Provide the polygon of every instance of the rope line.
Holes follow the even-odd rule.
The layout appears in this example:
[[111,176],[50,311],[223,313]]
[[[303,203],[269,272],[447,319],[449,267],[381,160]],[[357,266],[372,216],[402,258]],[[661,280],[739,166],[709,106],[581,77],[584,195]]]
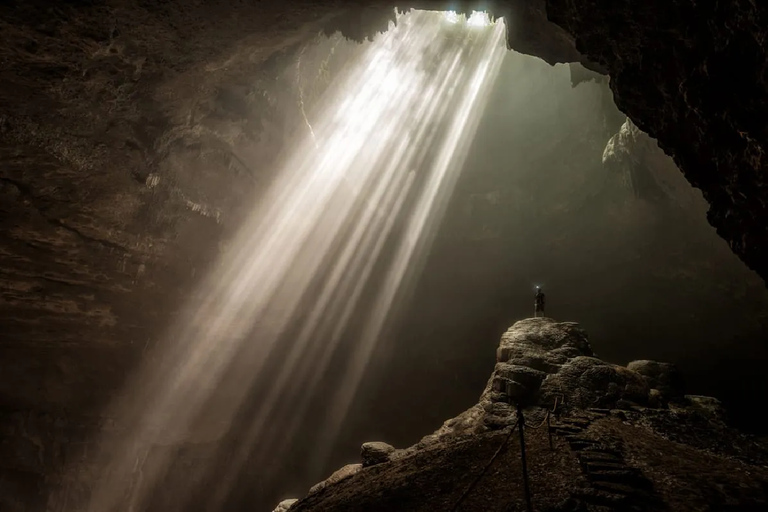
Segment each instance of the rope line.
[[[456,512],[459,506],[466,498],[486,473],[501,452],[507,444],[517,428],[522,418],[519,417],[511,427],[509,432],[506,436],[493,455],[482,470],[465,490],[454,505],[450,512]],[[526,425],[523,420],[523,425],[534,430],[542,427],[549,419],[551,414],[555,413],[559,404],[565,403],[562,396],[556,396],[553,408],[547,410],[544,420],[536,427]],[[550,444],[551,447],[551,439]]]
[[518,420],[514,423],[510,429],[510,431],[499,446],[496,451],[480,473],[479,473],[475,479],[467,488],[451,510],[452,512],[456,512],[459,506],[474,488],[481,479],[486,473],[508,442],[514,433],[519,422],[519,417]]
[[551,414],[554,414],[557,408],[558,404],[558,396],[555,397],[555,402],[553,407],[552,410],[547,409],[547,411],[544,418],[541,423],[537,426],[526,425],[528,428],[536,430],[540,428],[546,423],[549,418]]

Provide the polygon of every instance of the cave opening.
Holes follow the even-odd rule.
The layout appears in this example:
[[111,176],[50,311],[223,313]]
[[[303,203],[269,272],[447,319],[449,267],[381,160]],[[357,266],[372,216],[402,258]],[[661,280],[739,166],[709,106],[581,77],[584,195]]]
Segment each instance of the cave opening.
[[[48,307],[101,318],[99,326],[144,324],[125,336],[133,347],[102,363],[69,355],[56,358],[39,389],[55,389],[54,401],[69,406],[67,390],[56,378],[92,389],[97,377],[82,376],[81,366],[104,366],[104,373],[127,374],[122,401],[94,389],[89,412],[109,403],[98,423],[123,420],[128,439],[106,454],[124,464],[112,475],[120,484],[104,487],[99,512],[128,504],[149,510],[268,509],[284,497],[297,496],[344,464],[358,460],[361,442],[380,439],[401,447],[411,445],[475,402],[490,373],[498,337],[513,321],[531,316],[533,285],[542,285],[548,295],[548,316],[581,323],[601,359],[620,364],[643,358],[674,362],[681,368],[690,393],[722,398],[740,428],[765,434],[752,405],[768,391],[762,368],[768,356],[768,295],[762,281],[740,261],[706,221],[707,204],[653,140],[636,127],[614,104],[608,78],[577,64],[554,65],[513,51],[486,51],[501,46],[502,19],[440,11],[439,45],[413,36],[407,52],[391,57],[394,65],[421,64],[419,79],[353,68],[395,29],[360,44],[336,33],[307,37],[273,50],[270,58],[237,74],[232,63],[250,62],[259,43],[248,43],[239,55],[213,60],[193,79],[163,82],[152,93],[168,102],[163,118],[137,117],[136,128],[110,127],[103,137],[115,136],[133,157],[129,181],[139,197],[115,202],[140,205],[129,216],[115,207],[114,216],[128,218],[158,246],[173,248],[158,265],[146,254],[121,257],[116,272],[127,281],[95,296],[108,302],[130,283],[147,283],[146,290],[174,290],[167,298],[114,305],[113,311],[71,306],[52,292]],[[64,457],[69,471],[48,503],[57,511],[82,510],[93,476],[79,470],[84,457]],[[144,64],[111,31],[102,57],[139,75]],[[72,236],[82,238],[92,231],[58,213],[59,203],[44,206]],[[284,281],[295,287],[293,294],[258,313],[270,288]],[[107,105],[124,115],[135,85],[123,85]],[[40,201],[15,179],[3,182],[17,200]],[[430,242],[399,261],[397,239]],[[11,381],[26,382],[38,369],[38,361],[14,368]],[[448,72],[449,57],[469,48],[458,71]],[[363,309],[390,313],[371,328]],[[381,249],[384,258],[368,269],[358,249],[370,256]],[[418,212],[420,206],[431,214],[387,217],[387,211]],[[274,239],[269,261],[253,257]],[[419,218],[431,227],[410,231],[408,219]],[[147,149],[155,138],[164,142],[159,158]],[[265,345],[234,345],[233,340],[269,339]],[[255,205],[269,222],[248,222]],[[324,159],[327,166],[310,182],[306,176]],[[387,104],[371,110],[376,95],[387,95]],[[432,186],[436,191],[432,202],[417,200]],[[349,85],[369,80],[369,94]],[[110,176],[106,181],[123,195],[122,183]],[[382,180],[392,168],[400,172],[390,184]],[[361,100],[341,108],[342,96]],[[110,338],[97,330],[81,337]],[[405,118],[410,119],[409,138],[403,138]],[[473,101],[472,86],[486,88]],[[343,243],[326,234],[343,231]],[[424,153],[402,156],[409,146]],[[392,277],[393,266],[409,272]],[[169,317],[182,328],[168,329]],[[333,131],[334,122],[349,129]]]

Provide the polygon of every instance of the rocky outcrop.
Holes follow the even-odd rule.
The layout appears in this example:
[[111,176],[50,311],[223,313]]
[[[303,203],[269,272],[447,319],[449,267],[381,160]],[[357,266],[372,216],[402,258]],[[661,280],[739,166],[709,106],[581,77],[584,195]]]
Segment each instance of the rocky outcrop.
[[359,464],[349,464],[336,471],[328,478],[316,484],[309,489],[309,494],[313,494],[322,490],[328,486],[335,484],[353,475],[362,469],[363,465],[358,463]]
[[682,395],[677,374],[672,365],[650,361],[635,362],[631,368],[605,362],[594,356],[586,332],[573,322],[557,322],[548,318],[532,318],[517,322],[504,333],[497,351],[497,362],[493,373],[477,404],[460,415],[445,422],[439,430],[423,439],[420,444],[426,446],[452,437],[472,435],[503,428],[516,422],[515,409],[517,404],[535,411],[551,408],[557,401],[561,410],[628,407],[634,405],[663,407],[670,398]]
[[634,152],[634,146],[642,133],[628,118],[618,132],[610,138],[603,152],[602,161],[604,165],[619,165],[623,163],[627,160],[631,160]]
[[690,188],[670,157],[663,152],[655,140],[639,129],[630,119],[626,119],[620,129],[608,141],[604,149],[602,157],[603,165],[620,176],[625,187],[631,190],[636,197],[674,208],[682,215],[693,216],[704,215],[707,209],[707,205],[698,192]]
[[[389,462],[398,456],[394,447],[384,442],[366,442],[361,447],[361,455],[362,463],[347,464],[332,474],[326,479],[316,484],[310,488],[308,494],[311,495],[318,493],[328,487],[336,484],[356,474],[363,469]],[[274,512],[282,512],[290,507],[296,500],[285,500],[278,505]],[[281,506],[285,506],[285,509],[280,509]]]
[[[688,510],[757,510],[768,505],[768,446],[725,425],[717,399],[685,395],[675,366],[649,360],[635,361],[624,367],[602,361],[593,355],[586,333],[575,323],[540,318],[518,321],[502,337],[497,353],[497,365],[477,405],[446,423],[437,432],[382,464],[358,468],[350,477],[345,467],[339,473],[345,475],[295,503],[292,512],[409,510],[414,511],[454,510],[460,502],[461,510],[482,512],[525,510],[519,452],[508,443],[512,431],[506,428],[519,419],[513,407],[518,400],[524,407],[529,480],[536,509],[558,511]],[[554,415],[537,427],[544,407],[551,407],[554,397],[560,397]]]
[[569,69],[571,77],[571,83],[572,87],[575,87],[582,83],[594,82],[602,84],[607,84],[609,80],[607,76],[589,69],[577,63],[569,63]]
[[363,468],[383,463],[388,461],[391,455],[395,452],[395,448],[387,443],[379,442],[367,442],[362,445],[361,451],[362,463]]
[[288,499],[280,502],[277,506],[273,511],[274,512],[286,512],[291,509],[292,505],[296,503],[299,499]]
[[645,360],[631,361],[626,368],[643,376],[651,389],[655,389],[659,391],[660,395],[669,399],[683,396],[684,392],[684,387],[681,374],[674,364]]

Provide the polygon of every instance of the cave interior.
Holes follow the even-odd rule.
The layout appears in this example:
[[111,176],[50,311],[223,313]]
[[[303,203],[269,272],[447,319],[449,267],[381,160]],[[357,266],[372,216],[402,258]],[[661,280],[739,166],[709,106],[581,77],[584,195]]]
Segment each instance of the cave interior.
[[[190,302],[205,300],[204,280],[236,238],[254,206],[277,178],[276,171],[322,113],[323,103],[349,66],[410,8],[463,13],[486,11],[505,22],[506,50],[446,209],[422,267],[370,357],[345,421],[323,459],[308,459],[324,439],[314,426],[336,381],[330,376],[304,391],[311,402],[287,447],[267,464],[255,454],[228,486],[227,510],[267,509],[285,497],[303,495],[310,486],[357,457],[361,443],[375,438],[406,447],[471,405],[489,377],[499,336],[514,322],[531,316],[534,285],[547,291],[549,316],[583,325],[599,358],[619,364],[645,358],[677,364],[691,394],[715,396],[725,404],[731,424],[749,434],[766,435],[758,404],[768,390],[764,369],[768,354],[768,184],[765,155],[768,107],[768,7],[746,0],[704,6],[693,0],[631,2],[626,0],[453,2],[239,1],[86,1],[61,4],[37,0],[0,5],[0,280],[0,426],[0,509],[12,511],[83,511],[94,477],[89,458],[110,451],[100,441],[105,433],[129,430],[112,406],[169,339],[169,329]],[[152,492],[151,510],[195,510],[173,498],[180,493],[208,493],[213,467],[224,467],[239,448],[244,426],[233,424],[220,431],[207,419],[196,433],[172,435],[148,454],[170,462]],[[263,400],[258,390],[276,376],[265,369],[245,403]],[[343,348],[357,343],[352,333],[340,342]]]

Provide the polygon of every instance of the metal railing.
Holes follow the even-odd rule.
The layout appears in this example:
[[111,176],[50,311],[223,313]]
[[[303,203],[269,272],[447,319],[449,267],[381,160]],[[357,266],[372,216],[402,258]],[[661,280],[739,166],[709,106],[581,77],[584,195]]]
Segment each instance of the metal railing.
[[[513,425],[509,429],[508,433],[493,455],[481,471],[465,490],[452,508],[450,512],[457,512],[461,504],[471,492],[491,467],[496,459],[506,446],[510,439],[517,429],[520,435],[521,455],[523,482],[527,511],[532,512],[532,501],[528,477],[525,440],[524,431],[526,427],[526,422],[520,403],[516,404],[517,419]],[[549,448],[554,450],[552,438],[551,415],[556,413],[558,405],[563,403],[563,396],[555,397],[555,402],[552,409],[546,409],[545,417],[538,426],[528,426],[528,428],[536,430],[547,424]]]

